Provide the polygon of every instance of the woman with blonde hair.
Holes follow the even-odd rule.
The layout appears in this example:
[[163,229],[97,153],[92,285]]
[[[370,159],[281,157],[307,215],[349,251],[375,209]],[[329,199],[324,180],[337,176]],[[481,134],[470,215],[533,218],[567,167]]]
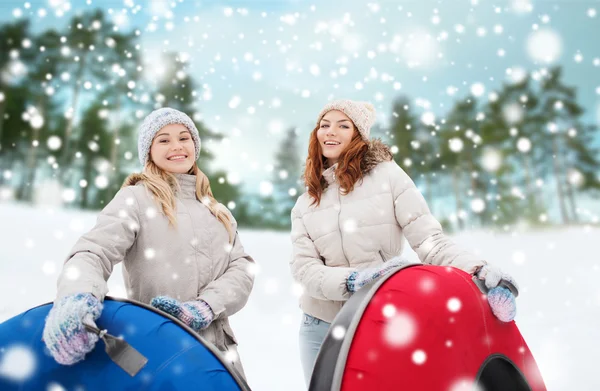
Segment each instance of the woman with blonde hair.
[[330,324],[352,293],[408,262],[401,258],[405,238],[423,263],[456,267],[474,275],[484,281],[489,290],[488,301],[495,315],[502,321],[512,321],[516,311],[515,297],[518,293],[514,280],[479,257],[462,249],[444,235],[440,223],[432,216],[424,199],[409,176],[394,161],[389,148],[379,140],[370,140],[370,129],[375,120],[375,109],[370,103],[347,100],[336,100],[325,105],[310,136],[304,176],[307,191],[299,197],[291,213],[293,254],[290,264],[293,277],[304,288],[299,304],[304,313],[299,335],[301,360],[307,386],[310,381],[315,360]]
[[171,108],[161,108],[150,113],[139,128],[138,151],[143,173],[129,175],[120,190],[101,212],[93,229],[79,239],[68,256],[58,280],[57,297],[45,323],[43,339],[52,356],[61,364],[70,365],[82,360],[95,346],[98,336],[85,330],[84,323],[95,327],[94,321],[100,316],[107,291],[107,282],[116,264],[123,262],[123,276],[129,298],[155,307],[178,318],[223,352],[228,352],[234,367],[243,375],[243,370],[237,354],[237,342],[227,319],[246,305],[254,280],[251,265],[254,261],[244,250],[236,230],[236,221],[226,207],[214,200],[208,179],[196,164],[200,151],[201,144],[197,128],[186,114]]

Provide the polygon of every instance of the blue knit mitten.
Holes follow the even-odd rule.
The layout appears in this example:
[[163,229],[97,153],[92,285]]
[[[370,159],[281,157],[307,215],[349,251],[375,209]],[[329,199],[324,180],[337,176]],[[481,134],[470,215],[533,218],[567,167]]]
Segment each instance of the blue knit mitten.
[[208,304],[202,300],[190,301],[181,303],[177,300],[167,296],[157,296],[151,300],[151,305],[156,308],[161,310],[177,318],[197,332],[198,331],[207,327],[208,327],[214,318],[214,313]]
[[90,293],[81,293],[67,296],[55,302],[46,319],[43,334],[43,340],[48,350],[57,362],[64,365],[71,365],[83,359],[94,347],[98,339],[97,335],[86,330],[83,323],[96,327],[95,321],[101,314],[103,307],[102,303]]
[[364,286],[391,272],[398,267],[409,264],[411,262],[399,257],[394,257],[394,258],[378,266],[359,270],[352,272],[349,276],[346,283],[349,292],[354,293]]
[[516,317],[516,302],[515,297],[509,289],[499,286],[491,289],[487,294],[488,302],[494,315],[500,320],[504,322],[511,322]]

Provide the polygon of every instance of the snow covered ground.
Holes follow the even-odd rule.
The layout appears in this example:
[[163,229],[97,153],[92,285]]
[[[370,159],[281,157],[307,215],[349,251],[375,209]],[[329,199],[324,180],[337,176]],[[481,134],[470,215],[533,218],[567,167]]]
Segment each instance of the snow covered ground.
[[[521,294],[518,299],[517,323],[537,360],[549,391],[596,391],[600,389],[600,381],[596,367],[600,357],[600,258],[598,251],[600,228],[573,227],[546,231],[498,234],[482,232],[466,232],[454,237],[455,241],[500,266],[513,275],[520,284]],[[232,325],[240,342],[240,351],[250,386],[257,391],[299,391],[304,389],[297,343],[300,312],[288,267],[291,245],[288,233],[241,230],[240,235],[247,252],[261,265],[254,290],[247,306],[232,318]],[[55,282],[64,257],[79,235],[93,226],[97,213],[46,209],[12,204],[0,204],[0,322],[39,304],[52,300],[55,292]],[[120,267],[109,280],[110,295],[125,297]],[[408,251],[407,256],[415,259],[415,253]]]

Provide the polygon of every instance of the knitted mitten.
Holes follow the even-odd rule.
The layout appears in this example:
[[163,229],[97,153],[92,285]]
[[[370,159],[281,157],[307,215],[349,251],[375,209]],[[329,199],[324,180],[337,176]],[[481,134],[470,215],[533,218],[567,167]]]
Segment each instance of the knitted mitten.
[[516,301],[514,296],[509,289],[499,286],[491,289],[487,294],[488,302],[494,315],[500,320],[504,322],[510,322],[516,317]]
[[394,258],[376,267],[368,268],[352,272],[349,276],[346,282],[347,288],[349,292],[353,293],[368,284],[396,269],[397,267],[409,264],[410,262],[399,257],[394,257]]
[[66,296],[55,302],[46,319],[43,334],[43,340],[48,350],[57,362],[64,365],[71,365],[83,359],[85,355],[93,349],[98,339],[97,335],[86,330],[83,323],[96,327],[95,321],[101,314],[103,307],[102,303],[90,293],[80,293],[74,295]]
[[151,305],[156,308],[161,310],[177,318],[196,331],[206,328],[214,320],[214,313],[208,304],[202,300],[190,301],[181,303],[175,299],[165,296],[157,296],[151,300]]
[[492,265],[486,264],[478,270],[475,274],[477,278],[484,281],[487,288],[491,289],[497,286],[502,286],[509,289],[514,296],[514,297],[518,297],[518,286],[515,280],[509,275],[505,273],[500,269]]

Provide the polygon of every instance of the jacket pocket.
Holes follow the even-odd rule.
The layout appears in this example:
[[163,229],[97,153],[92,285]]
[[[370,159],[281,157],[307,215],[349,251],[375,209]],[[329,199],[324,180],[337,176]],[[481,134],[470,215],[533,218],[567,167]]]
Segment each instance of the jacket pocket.
[[226,338],[228,337],[234,344],[238,345],[238,342],[229,324],[228,320],[223,320],[222,323],[222,328]]
[[305,326],[309,326],[316,322],[317,319],[314,317],[310,315],[304,313],[303,316],[302,325]]
[[381,258],[384,263],[388,261],[387,260],[385,256],[384,255],[382,250],[379,250],[379,254]]

